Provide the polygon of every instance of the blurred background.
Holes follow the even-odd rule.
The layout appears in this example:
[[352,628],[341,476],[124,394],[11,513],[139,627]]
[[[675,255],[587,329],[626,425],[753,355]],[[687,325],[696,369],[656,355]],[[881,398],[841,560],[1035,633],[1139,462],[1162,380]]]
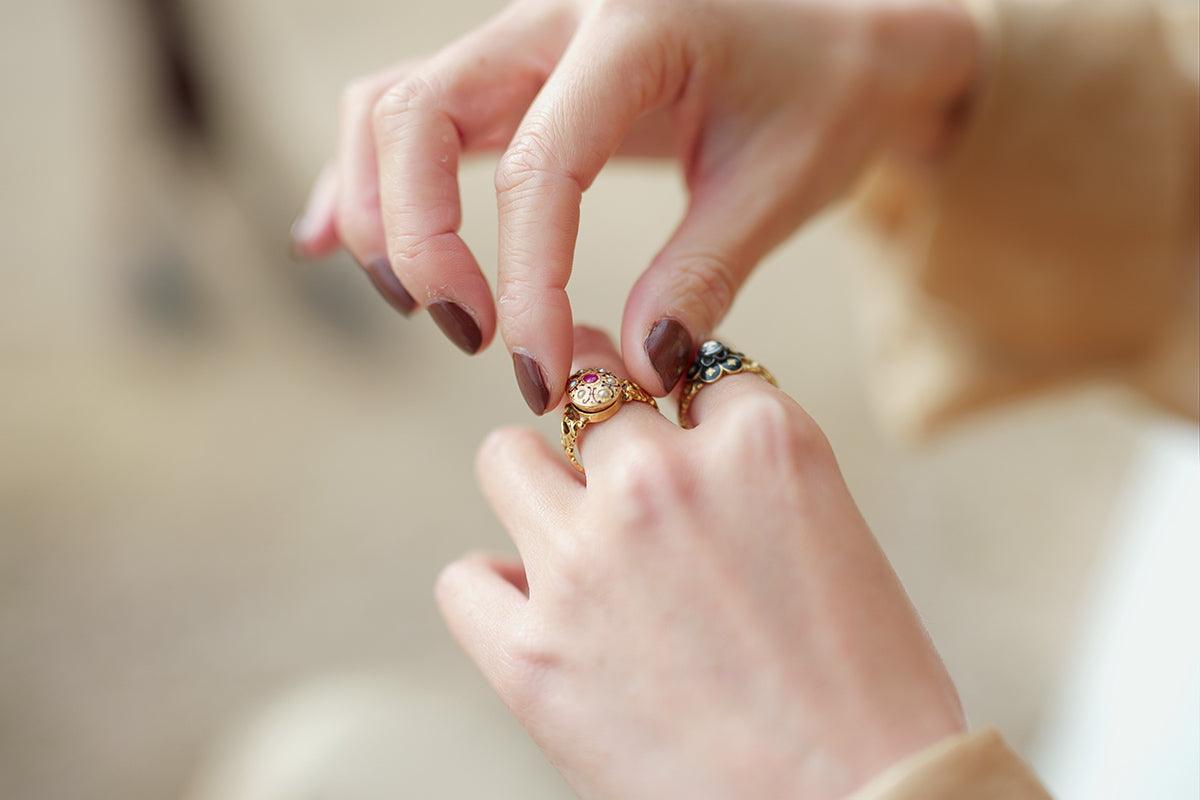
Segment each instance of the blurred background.
[[[0,272],[0,756],[0,796],[8,800],[238,800],[412,797],[562,798],[571,796],[444,632],[430,593],[438,568],[468,549],[510,549],[471,480],[473,450],[490,427],[529,420],[500,347],[468,360],[422,314],[406,321],[389,310],[349,259],[302,265],[288,259],[288,227],[333,143],[337,94],[348,79],[445,44],[500,7],[491,0],[428,3],[349,0],[44,0],[8,6],[0,33],[0,86],[6,111],[0,131]],[[855,277],[873,254],[847,213],[835,210],[775,254],[747,287],[722,333],[757,355],[826,429],[861,506],[919,607],[977,725],[994,724],[1040,765],[1061,747],[1056,710],[1069,704],[1095,598],[1104,594],[1121,531],[1146,524],[1145,485],[1167,458],[1183,510],[1167,527],[1194,523],[1197,465],[1159,451],[1194,453],[1194,432],[1101,385],[1078,387],[978,417],[918,448],[881,432],[867,402],[857,336]],[[616,330],[626,290],[674,225],[684,198],[671,168],[614,164],[587,195],[572,293],[578,318]],[[469,162],[462,176],[466,239],[487,269],[496,262],[492,162]],[[499,407],[475,408],[471,390],[484,381],[508,388]]]

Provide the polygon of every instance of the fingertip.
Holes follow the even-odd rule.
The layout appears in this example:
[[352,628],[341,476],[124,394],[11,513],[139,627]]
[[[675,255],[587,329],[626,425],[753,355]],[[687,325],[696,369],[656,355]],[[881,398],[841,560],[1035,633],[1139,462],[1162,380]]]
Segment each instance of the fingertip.
[[497,306],[500,327],[512,356],[516,381],[523,397],[533,413],[540,416],[556,407],[560,401],[570,368],[573,337],[571,307],[565,291],[554,289],[530,291],[531,287],[515,287],[511,281],[502,280]]
[[518,349],[511,352],[516,381],[523,398],[533,414],[540,417],[548,410],[550,401],[550,390],[544,370],[537,359],[524,350]]
[[389,235],[390,262],[397,277],[419,303],[424,305],[434,323],[455,346],[468,355],[478,354],[489,346],[496,331],[496,311],[490,287],[473,255],[458,234],[451,231],[425,238],[418,247],[407,242],[398,234]]
[[670,393],[678,383],[692,360],[694,353],[694,340],[684,323],[672,317],[663,317],[656,320],[650,327],[641,342],[641,351],[653,372],[656,380],[650,386],[658,385],[659,390],[652,392],[658,396],[664,396]]
[[482,351],[486,343],[482,329],[474,313],[464,305],[450,300],[438,300],[430,303],[427,307],[430,316],[445,336],[463,352],[470,356]]
[[372,284],[380,295],[398,312],[407,317],[411,316],[418,307],[416,300],[406,289],[395,274],[387,258],[378,258],[362,266]]
[[311,212],[306,212],[297,218],[289,230],[289,243],[288,250],[291,257],[296,260],[313,260],[327,257],[336,251],[341,245],[331,213],[325,219],[311,220]]
[[324,257],[337,249],[340,243],[335,224],[338,188],[336,172],[332,165],[326,165],[317,179],[301,212],[289,229],[290,251],[294,258],[307,259]]
[[669,395],[691,358],[694,339],[693,326],[678,310],[667,311],[648,283],[646,273],[637,281],[627,300],[621,327],[621,352],[631,376],[652,394],[661,397]]

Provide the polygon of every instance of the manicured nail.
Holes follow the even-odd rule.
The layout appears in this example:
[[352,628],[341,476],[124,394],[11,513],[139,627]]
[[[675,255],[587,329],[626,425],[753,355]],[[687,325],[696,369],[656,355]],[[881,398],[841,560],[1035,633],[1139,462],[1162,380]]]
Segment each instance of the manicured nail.
[[513,352],[512,357],[515,375],[520,390],[525,401],[536,416],[544,414],[549,403],[549,393],[541,367],[535,359],[522,352]]
[[400,282],[392,269],[389,261],[385,258],[378,258],[364,265],[364,269],[375,288],[395,310],[406,316],[410,315],[417,307],[416,301]]
[[652,365],[662,381],[664,391],[669,393],[678,381],[687,367],[692,355],[692,344],[691,337],[681,323],[673,319],[665,318],[660,320],[653,326],[644,342],[644,348]]
[[430,303],[428,309],[430,315],[441,330],[451,341],[467,354],[475,354],[482,344],[482,335],[479,327],[469,312],[461,306],[451,301],[442,300]]

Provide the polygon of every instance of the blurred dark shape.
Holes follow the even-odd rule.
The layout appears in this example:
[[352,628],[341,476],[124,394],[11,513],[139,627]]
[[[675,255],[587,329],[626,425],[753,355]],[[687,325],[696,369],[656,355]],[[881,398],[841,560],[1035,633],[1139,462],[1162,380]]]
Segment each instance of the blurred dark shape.
[[[295,265],[289,272],[294,275],[294,285],[304,307],[318,318],[322,324],[340,336],[351,341],[357,349],[367,346],[384,343],[380,323],[395,316],[379,313],[384,307],[359,278],[357,265],[345,257],[336,259],[338,263],[310,263]],[[400,328],[403,323],[397,323],[395,327]]]
[[214,322],[212,304],[194,269],[180,251],[172,249],[163,251],[148,259],[133,272],[131,291],[137,317],[150,326],[156,334],[165,334],[171,339],[182,342],[198,340],[211,331]]
[[[218,177],[231,168],[223,160],[219,140],[222,134],[211,113],[218,99],[210,94],[213,84],[206,73],[198,39],[188,13],[187,0],[134,0],[145,22],[146,35],[150,38],[151,73],[156,77],[156,107],[173,143],[181,146],[179,158]],[[182,246],[157,253],[135,268],[131,287],[137,315],[161,332],[169,332],[177,339],[197,339],[212,329],[214,302],[203,289],[204,277],[188,262]],[[374,298],[363,287],[350,285],[360,279],[357,267],[335,268],[284,264],[281,260],[276,274],[290,290],[282,294],[341,338],[348,340],[356,347],[379,338]],[[243,211],[253,228],[262,232],[264,240],[272,239],[274,230],[287,233],[273,209],[263,208],[243,196]],[[284,186],[290,182],[281,177],[271,185]]]
[[160,89],[163,99],[162,106],[181,137],[205,143],[212,134],[203,84],[199,77],[198,60],[182,0],[134,0],[141,4],[148,22],[158,66],[155,74],[160,75]]

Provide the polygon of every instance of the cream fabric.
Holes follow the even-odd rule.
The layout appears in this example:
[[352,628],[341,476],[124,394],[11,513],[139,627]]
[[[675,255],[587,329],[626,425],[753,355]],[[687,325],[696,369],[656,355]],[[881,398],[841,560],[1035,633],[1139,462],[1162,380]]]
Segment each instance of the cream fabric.
[[867,221],[879,233],[886,252],[867,286],[874,389],[887,421],[903,431],[927,431],[967,410],[1067,379],[1102,376],[1124,381],[1170,409],[1195,418],[1200,411],[1197,309],[1197,86],[1194,66],[1196,16],[1133,0],[1010,1],[974,6],[988,33],[990,59],[966,129],[940,164],[886,163],[868,180],[861,197]]
[[1029,768],[1007,747],[997,732],[990,730],[948,739],[892,767],[854,795],[852,800],[979,800],[1041,800],[1049,797]]
[[[860,198],[865,217],[883,241],[885,256],[867,284],[876,392],[886,420],[906,432],[928,432],[963,412],[1054,383],[1101,376],[1122,381],[1164,407],[1193,418],[1200,416],[1200,327],[1198,321],[1198,197],[1200,193],[1196,9],[1125,0],[1001,0],[969,3],[985,30],[990,55],[985,78],[961,137],[939,163],[887,162],[869,179]],[[859,800],[1028,799],[1049,797],[1026,765],[990,730],[945,741],[888,770],[856,795]]]

